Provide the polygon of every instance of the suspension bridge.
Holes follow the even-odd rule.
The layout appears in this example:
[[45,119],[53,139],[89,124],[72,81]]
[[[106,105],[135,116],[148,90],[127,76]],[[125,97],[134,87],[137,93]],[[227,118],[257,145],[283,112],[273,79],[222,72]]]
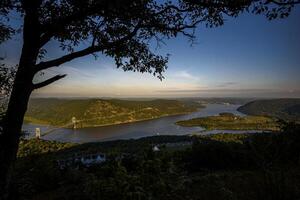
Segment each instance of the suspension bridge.
[[54,127],[45,131],[42,132],[40,128],[39,127],[35,128],[35,137],[38,138],[39,138],[46,135],[51,133],[55,131],[56,130],[63,128],[70,128],[77,129],[79,124],[84,121],[88,121],[86,120],[77,120],[76,117],[72,117],[71,122],[63,125],[62,126]]
[[[131,111],[133,112],[125,113],[120,113],[116,115],[108,117],[96,117],[88,119],[80,120],[76,119],[76,117],[72,117],[70,122],[61,126],[57,126],[50,129],[42,132],[40,128],[36,128],[35,131],[35,135],[38,139],[39,138],[46,135],[51,133],[56,130],[63,128],[74,128],[72,129],[82,128],[82,122],[86,122],[95,120],[108,119],[112,118],[117,117],[128,115],[128,116],[133,115],[138,111]],[[148,108],[144,108],[140,110],[139,111],[139,112],[151,109],[154,109],[150,107],[146,107]]]

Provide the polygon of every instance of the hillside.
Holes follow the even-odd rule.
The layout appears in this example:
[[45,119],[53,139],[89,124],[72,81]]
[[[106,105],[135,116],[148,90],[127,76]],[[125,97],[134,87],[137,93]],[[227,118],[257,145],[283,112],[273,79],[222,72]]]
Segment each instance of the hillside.
[[238,108],[238,111],[250,115],[258,115],[269,116],[278,118],[289,121],[300,121],[300,99],[273,99],[269,100],[258,100],[250,102]]
[[76,119],[80,121],[78,125],[80,127],[87,127],[108,125],[132,122],[172,115],[189,113],[196,110],[200,105],[190,102],[188,103],[175,100],[158,100],[144,101],[122,100],[112,99],[108,100],[98,99],[31,99],[29,103],[28,110],[25,117],[25,123],[47,124],[55,126],[62,126],[71,122],[72,117],[76,117]]

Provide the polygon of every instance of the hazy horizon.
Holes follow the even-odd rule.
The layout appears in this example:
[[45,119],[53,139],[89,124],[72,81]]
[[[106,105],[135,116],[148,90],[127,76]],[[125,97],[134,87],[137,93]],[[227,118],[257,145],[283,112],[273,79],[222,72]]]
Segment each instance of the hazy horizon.
[[146,100],[169,99],[167,100],[176,99],[204,99],[202,100],[211,99],[251,99],[255,100],[272,99],[300,99],[299,97],[229,97],[231,96],[223,97],[217,97],[213,96],[207,97],[178,97],[180,96],[174,97],[165,97],[157,96],[141,97],[143,96],[137,97],[123,97],[103,96],[33,96],[29,98],[32,99],[109,99],[132,100]]

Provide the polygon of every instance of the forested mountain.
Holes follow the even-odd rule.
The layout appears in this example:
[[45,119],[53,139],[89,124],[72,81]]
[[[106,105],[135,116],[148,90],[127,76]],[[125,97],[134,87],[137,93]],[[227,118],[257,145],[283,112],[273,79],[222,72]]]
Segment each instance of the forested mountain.
[[53,99],[31,99],[29,103],[28,110],[25,118],[27,122],[41,124],[47,124],[57,126],[62,126],[71,123],[72,116],[77,118],[79,127],[86,127],[107,125],[131,122],[155,118],[171,115],[182,114],[188,113],[196,110],[201,105],[191,102],[184,102],[176,100],[162,100],[162,99],[147,101],[141,101],[109,99]]
[[285,120],[292,121],[300,121],[300,99],[272,99],[268,100],[258,100],[250,102],[238,108],[238,112],[239,111],[246,114],[253,115],[262,115],[274,117]]

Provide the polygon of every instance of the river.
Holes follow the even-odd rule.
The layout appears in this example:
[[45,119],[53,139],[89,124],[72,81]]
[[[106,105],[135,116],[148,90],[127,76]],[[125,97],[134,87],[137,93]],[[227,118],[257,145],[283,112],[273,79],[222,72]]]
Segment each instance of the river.
[[[244,115],[236,110],[241,105],[207,104],[205,108],[203,108],[198,111],[189,114],[183,115],[172,116],[164,117],[156,119],[137,122],[115,125],[98,127],[84,128],[75,130],[62,128],[57,129],[46,135],[41,137],[46,140],[52,140],[64,142],[84,143],[89,142],[107,141],[111,140],[124,139],[136,139],[138,138],[156,135],[176,135],[197,134],[201,134],[226,133],[242,133],[246,131],[219,130],[211,131],[206,131],[200,127],[180,127],[174,123],[180,120],[185,120],[197,117],[203,117],[207,116],[216,115],[223,112],[229,112],[238,115]],[[35,128],[39,127],[42,133],[53,128],[49,126],[36,125],[32,124],[23,124],[23,130],[27,132],[29,138],[34,136]]]

